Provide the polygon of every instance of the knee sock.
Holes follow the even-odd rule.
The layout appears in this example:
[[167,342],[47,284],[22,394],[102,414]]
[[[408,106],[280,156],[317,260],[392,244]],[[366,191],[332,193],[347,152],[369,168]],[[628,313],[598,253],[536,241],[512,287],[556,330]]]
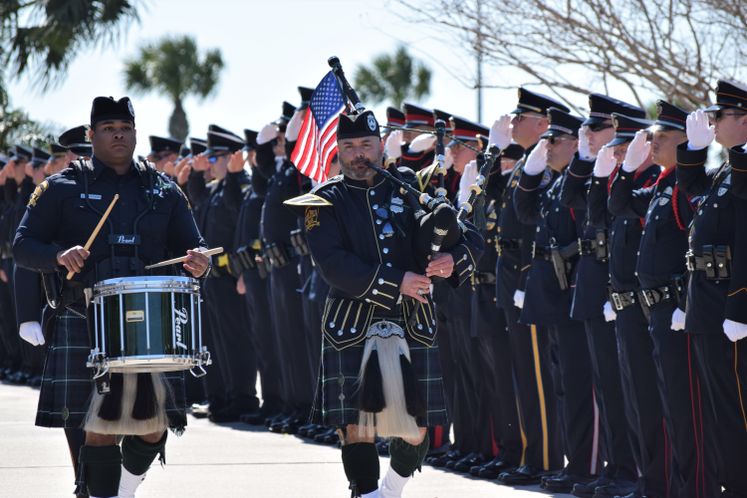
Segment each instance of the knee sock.
[[342,446],[342,459],[345,472],[350,484],[350,488],[352,491],[352,496],[357,497],[371,493],[376,491],[378,487],[378,480],[380,475],[379,458],[375,444],[371,443],[355,443]]
[[84,472],[88,490],[90,496],[95,497],[116,497],[118,494],[119,484],[121,473],[122,455],[119,446],[115,445],[97,447],[85,445],[81,447],[79,457],[79,465]]

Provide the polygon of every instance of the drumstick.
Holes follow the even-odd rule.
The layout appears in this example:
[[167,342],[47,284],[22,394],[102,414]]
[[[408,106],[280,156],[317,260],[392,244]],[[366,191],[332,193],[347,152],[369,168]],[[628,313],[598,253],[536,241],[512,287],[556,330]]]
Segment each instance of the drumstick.
[[[145,266],[145,269],[148,270],[155,268],[166,266],[183,262],[187,259],[187,256],[180,257],[159,262],[151,265]],[[215,248],[209,249],[202,251],[198,251],[202,254],[206,256],[210,256],[222,253],[224,251],[222,246]]]
[[[115,194],[110,204],[106,210],[91,234],[88,239],[84,247],[86,251],[90,250],[91,246],[98,234],[104,223],[108,217],[114,206],[119,198],[119,194]],[[74,271],[69,271],[66,277],[67,280],[71,280],[75,273]]]

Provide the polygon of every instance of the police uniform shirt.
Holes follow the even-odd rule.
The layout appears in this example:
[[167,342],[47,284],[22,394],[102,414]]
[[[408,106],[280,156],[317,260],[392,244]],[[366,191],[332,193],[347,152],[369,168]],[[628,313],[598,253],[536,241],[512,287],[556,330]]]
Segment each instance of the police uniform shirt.
[[[188,249],[204,245],[193,218],[185,196],[175,184],[150,166],[146,169],[142,163],[134,164],[126,174],[120,175],[94,157],[92,163],[93,168],[81,175],[72,167],[52,176],[37,186],[31,197],[15,238],[14,253],[18,265],[46,272],[53,272],[59,269],[56,257],[59,251],[85,243],[116,193],[120,196],[107,221],[91,246],[91,253],[83,272],[88,275],[94,264],[111,256],[131,257],[136,253],[145,264],[157,262],[173,255],[184,255]],[[82,279],[79,273],[74,279]]]

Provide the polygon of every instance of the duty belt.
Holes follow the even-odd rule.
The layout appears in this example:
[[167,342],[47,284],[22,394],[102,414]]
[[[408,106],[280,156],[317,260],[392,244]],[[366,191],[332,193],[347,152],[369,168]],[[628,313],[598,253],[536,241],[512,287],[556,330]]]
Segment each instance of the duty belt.
[[491,285],[496,283],[496,275],[491,272],[474,272],[472,277],[473,279],[473,284],[476,285],[483,284],[487,285]]
[[269,260],[273,268],[280,268],[284,267],[290,263],[292,258],[301,255],[294,247],[281,243],[270,243],[265,246],[265,250],[264,252],[265,258]]
[[212,268],[208,276],[209,277],[216,278],[226,276],[232,276],[233,274],[231,267],[230,262],[229,254],[225,253],[215,258],[215,263]]
[[610,289],[609,292],[610,301],[613,307],[617,311],[621,311],[625,309],[638,303],[635,291],[631,291],[617,292]]
[[551,262],[561,290],[565,290],[569,288],[568,277],[572,269],[572,264],[571,260],[578,255],[578,247],[576,243],[569,244],[562,247],[554,245],[548,246],[538,246],[535,241],[532,246],[532,254],[533,258]]
[[677,305],[683,300],[686,291],[685,286],[685,281],[683,277],[677,277],[673,279],[672,284],[655,288],[643,289],[638,292],[639,299],[646,312],[646,308],[651,308],[660,303],[670,301],[674,301]]
[[599,230],[596,235],[596,239],[578,239],[578,248],[579,254],[583,256],[594,255],[598,261],[607,261],[608,257],[608,249],[606,232],[603,230]]
[[497,238],[497,245],[499,249],[499,255],[502,251],[509,250],[519,250],[521,246],[522,239],[505,239]]
[[725,245],[714,246],[712,245],[704,245],[702,249],[702,256],[695,255],[692,250],[688,251],[686,255],[686,262],[687,268],[690,272],[701,271],[705,272],[706,279],[711,280],[724,280],[730,278],[731,268],[731,254],[730,247]]

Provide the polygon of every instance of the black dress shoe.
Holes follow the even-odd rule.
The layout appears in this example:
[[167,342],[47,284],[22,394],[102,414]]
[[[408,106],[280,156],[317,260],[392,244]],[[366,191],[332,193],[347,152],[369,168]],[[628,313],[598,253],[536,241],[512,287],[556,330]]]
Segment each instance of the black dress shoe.
[[611,479],[605,475],[601,475],[591,482],[585,483],[578,483],[574,484],[571,494],[579,498],[593,498],[596,489],[600,487],[606,486],[612,483]]
[[614,498],[617,496],[623,496],[632,493],[636,490],[636,483],[628,480],[613,479],[613,483],[596,488],[594,493],[593,498]]
[[434,467],[438,468],[442,468],[447,466],[448,462],[452,461],[456,461],[462,458],[464,455],[461,451],[457,450],[451,450],[446,453],[438,457],[434,457],[426,462]]
[[473,476],[488,479],[496,479],[501,473],[515,469],[517,466],[516,464],[504,461],[499,457],[497,457],[483,465],[474,467],[470,469],[470,472]]
[[27,382],[27,385],[33,388],[40,388],[42,383],[42,376],[40,375],[37,375],[30,377]]
[[332,445],[336,445],[339,441],[339,437],[335,428],[328,428],[327,430],[315,436],[314,440],[319,443]]
[[580,476],[562,472],[557,475],[548,477],[542,479],[542,488],[549,492],[558,493],[570,493],[576,483],[587,483],[595,480],[595,476]]
[[473,453],[456,462],[454,466],[454,470],[461,473],[469,473],[471,468],[475,466],[483,465],[488,461],[486,457],[482,454],[478,453]]
[[529,465],[523,465],[511,471],[504,472],[499,475],[498,479],[502,484],[516,486],[533,485],[540,484],[542,475],[546,473]]

